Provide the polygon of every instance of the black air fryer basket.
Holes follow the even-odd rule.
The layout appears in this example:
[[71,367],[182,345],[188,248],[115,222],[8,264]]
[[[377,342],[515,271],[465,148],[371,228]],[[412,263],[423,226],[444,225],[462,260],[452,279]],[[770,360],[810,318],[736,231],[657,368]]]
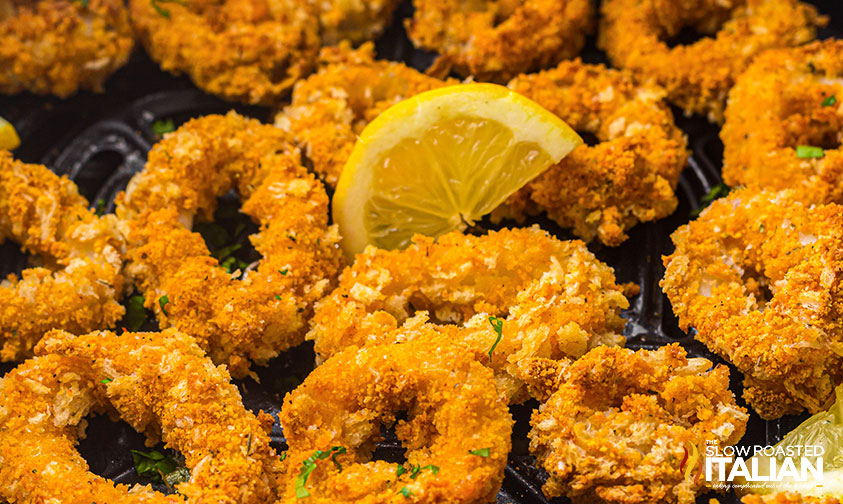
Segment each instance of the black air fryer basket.
[[[60,174],[68,174],[92,204],[113,212],[113,197],[125,187],[130,177],[144,166],[147,152],[157,138],[153,130],[154,121],[172,119],[177,126],[191,118],[233,109],[266,122],[272,122],[271,109],[236,105],[202,93],[186,78],[176,78],[162,72],[140,49],[136,50],[129,63],[108,81],[105,94],[81,93],[67,100],[27,95],[0,98],[0,115],[14,124],[23,142],[13,154],[25,162],[45,164]],[[664,273],[661,256],[672,252],[671,232],[689,220],[691,213],[700,207],[702,197],[720,183],[722,149],[717,128],[700,117],[686,117],[676,108],[673,113],[687,136],[693,153],[676,189],[680,203],[675,213],[666,219],[636,226],[625,243],[613,249],[592,242],[588,248],[615,270],[618,282],[636,282],[641,290],[623,316],[629,321],[625,331],[630,349],[653,348],[677,341],[693,356],[705,357],[717,363],[725,362],[681,330],[658,283]],[[135,473],[130,449],[144,449],[143,437],[123,422],[114,423],[104,417],[93,417],[79,448],[93,472],[121,483],[148,483]],[[250,379],[237,381],[247,407],[277,415],[285,393],[293,389],[312,370],[314,357],[311,343],[306,343],[275,358],[267,367],[256,369],[260,383]],[[498,503],[538,504],[550,502],[540,492],[546,476],[528,452],[529,417],[538,404],[532,400],[528,404],[510,407],[515,420],[513,447],[502,488],[498,496]],[[404,62],[423,71],[436,56],[414,49],[403,30],[403,19],[413,14],[410,2],[406,2],[398,10],[394,23],[376,43],[378,57]],[[742,445],[773,445],[808,416],[786,417],[777,421],[763,421],[753,412]],[[820,31],[820,39],[843,35],[843,0],[819,0],[814,2],[831,20],[828,27]],[[28,261],[15,244],[8,242],[0,246],[0,278],[23,269]],[[403,460],[403,448],[388,429],[374,457],[397,462]],[[538,218],[533,221],[563,240],[574,237],[547,219]],[[587,62],[606,62],[605,55],[595,49],[592,39],[581,57]],[[732,388],[742,406],[741,374],[732,366]],[[701,504],[716,496],[722,503],[737,503],[733,494],[722,495],[710,493],[697,499]],[[277,421],[271,436],[278,451],[287,448]],[[0,377],[14,367],[12,363],[0,364]],[[154,321],[147,321],[142,330],[158,330]],[[564,503],[568,499],[553,499],[553,503]],[[162,484],[155,488],[166,491]]]

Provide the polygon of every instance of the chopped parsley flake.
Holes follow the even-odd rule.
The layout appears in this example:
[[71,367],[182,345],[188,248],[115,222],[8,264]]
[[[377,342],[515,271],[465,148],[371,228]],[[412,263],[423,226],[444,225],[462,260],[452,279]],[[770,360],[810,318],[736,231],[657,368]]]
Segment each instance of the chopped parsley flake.
[[310,474],[315,470],[317,461],[326,459],[330,457],[339,470],[342,471],[340,463],[336,460],[336,456],[346,452],[346,447],[335,446],[326,451],[316,450],[313,454],[303,461],[301,470],[295,481],[295,493],[297,499],[308,497],[310,495],[305,485]]
[[836,96],[835,95],[831,95],[823,100],[822,104],[822,107],[827,107],[834,106],[837,102]]
[[153,482],[163,482],[172,488],[176,484],[189,480],[190,475],[189,471],[172,457],[163,454],[157,451],[142,452],[144,451],[131,450],[133,460],[137,474]]
[[[169,118],[167,119],[160,119],[153,122],[152,127],[153,132],[158,136],[162,136],[167,133],[175,131],[175,127],[173,119]],[[153,5],[155,5],[155,1],[153,1]]]
[[106,378],[102,380],[101,379],[100,383],[105,384],[107,384],[113,381],[111,378]]
[[282,276],[286,276],[288,273],[289,272],[288,269],[284,269],[282,270],[278,270],[279,272]]
[[700,207],[690,213],[691,217],[696,217],[715,200],[728,195],[730,191],[730,188],[724,184],[721,183],[713,187],[700,199]]
[[[440,468],[437,466],[431,464],[426,466],[414,465],[411,464],[409,470],[411,479],[416,479],[423,470],[430,470],[434,475],[438,474]],[[396,469],[396,476],[399,477],[409,471],[403,466],[398,466]]]
[[492,354],[496,347],[502,339],[502,330],[504,321],[502,319],[492,316],[491,315],[488,319],[491,325],[497,336],[495,341],[491,347],[488,352],[490,363],[492,359]]
[[474,450],[470,450],[469,452],[470,454],[482,457],[487,458],[490,456],[490,448],[482,448],[480,449]]
[[405,486],[403,486],[399,492],[402,495],[406,498],[408,498],[413,495],[411,491]]
[[796,147],[796,153],[797,157],[803,159],[818,158],[822,158],[824,155],[824,150],[820,147],[800,145]]
[[126,325],[129,331],[134,332],[138,331],[146,320],[147,316],[144,305],[145,301],[142,295],[137,294],[130,297],[127,302],[125,319]]
[[164,295],[159,298],[159,305],[161,309],[161,310],[165,316],[169,316],[167,309],[165,307],[169,302],[169,300],[168,295]]
[[105,200],[101,198],[97,200],[95,212],[97,216],[101,216],[104,214],[105,210]]
[[160,15],[168,19],[170,18],[170,10],[166,9],[159,5],[161,3],[168,3],[166,2],[176,3],[180,5],[184,5],[186,4],[184,0],[150,0],[151,5],[156,11]]

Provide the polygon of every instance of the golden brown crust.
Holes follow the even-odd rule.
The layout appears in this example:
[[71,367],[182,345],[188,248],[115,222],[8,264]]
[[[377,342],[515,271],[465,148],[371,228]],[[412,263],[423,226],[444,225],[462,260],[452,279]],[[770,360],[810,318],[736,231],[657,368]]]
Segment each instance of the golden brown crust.
[[290,105],[284,108],[276,118],[276,125],[293,135],[316,172],[329,186],[335,187],[358,136],[366,125],[382,111],[400,101],[425,91],[451,84],[457,84],[454,80],[443,81],[423,74],[401,63],[374,59],[374,46],[368,42],[355,51],[345,42],[337,47],[323,49],[320,54],[320,69],[314,74],[296,84]]
[[392,20],[392,15],[399,1],[395,0],[368,0],[364,1],[352,0],[315,0],[313,1],[319,13],[320,35],[322,46],[333,46],[345,41],[357,43],[376,39],[389,24]]
[[[724,145],[723,179],[729,185],[771,190],[791,189],[795,198],[806,203],[843,203],[843,156],[839,136],[843,126],[843,41],[829,40],[796,48],[770,51],[759,56],[731,90],[729,105],[726,110],[726,120],[720,135]],[[827,148],[821,158],[798,158],[796,148],[801,145]],[[834,103],[825,102],[834,96]]]
[[493,214],[521,219],[528,213],[547,212],[548,217],[587,241],[597,238],[604,244],[616,247],[627,238],[626,231],[639,222],[660,219],[672,213],[677,205],[674,189],[687,160],[686,141],[680,129],[674,125],[672,112],[663,101],[664,92],[661,88],[636,85],[629,73],[576,61],[562,62],[557,68],[530,75],[521,75],[509,83],[510,88],[532,99],[567,122],[575,130],[594,134],[600,142],[594,146],[582,145],[528,184]]
[[473,76],[479,80],[504,82],[521,73],[540,70],[577,55],[584,44],[586,35],[592,31],[593,9],[590,0],[516,0],[498,1],[434,0],[414,0],[415,16],[406,22],[409,37],[417,47],[439,52],[441,56],[434,66],[438,75],[446,75],[451,69],[464,76]]
[[[318,22],[314,8],[309,2],[292,3],[287,1],[229,0],[221,3],[214,0],[191,0],[184,2],[155,3],[148,0],[130,0],[129,4],[136,33],[150,55],[165,71],[187,74],[202,90],[233,100],[256,104],[275,104],[290,90],[295,82],[311,71],[319,47]],[[155,6],[168,12],[165,17]]]
[[103,502],[184,503],[183,496],[166,496],[152,491],[149,486],[128,488],[91,473],[75,446],[80,432],[84,433],[85,415],[95,412],[120,416],[155,442],[160,437],[169,447],[182,452],[192,473],[190,481],[178,485],[177,490],[191,502],[221,502],[264,503],[273,498],[278,463],[263,422],[244,408],[238,391],[224,367],[215,367],[190,337],[171,330],[160,333],[132,334],[94,333],[76,338],[59,330],[45,336],[39,356],[27,361],[0,380],[0,495],[11,502],[60,502],[72,504]]
[[106,78],[127,61],[134,44],[128,13],[121,0],[89,0],[85,2],[69,0],[0,0],[0,74],[0,93],[11,94],[27,91],[39,94],[54,94],[64,98],[82,88],[101,92]]
[[[263,363],[283,350],[302,342],[313,302],[329,292],[342,262],[336,227],[328,225],[328,199],[321,184],[300,165],[297,151],[290,150],[286,135],[276,128],[230,113],[225,116],[208,116],[188,122],[152,148],[146,168],[131,180],[125,194],[118,195],[118,215],[124,219],[129,245],[127,270],[144,293],[147,308],[154,309],[162,327],[174,326],[196,338],[216,363],[227,363],[237,377],[248,371],[249,361]],[[242,210],[261,226],[259,232],[249,238],[263,258],[240,278],[226,272],[210,254],[201,236],[187,229],[195,217],[211,220],[218,198],[234,187],[243,199]],[[167,304],[163,309],[158,300],[167,295]]]
[[499,231],[476,237],[453,232],[435,240],[417,235],[409,248],[399,251],[387,251],[369,247],[341,276],[338,288],[318,303],[307,339],[315,340],[315,349],[320,358],[326,358],[348,347],[421,339],[437,339],[462,342],[478,352],[488,352],[498,336],[488,317],[499,317],[503,322],[501,340],[493,352],[490,364],[495,370],[501,387],[507,389],[513,402],[524,401],[526,392],[523,381],[525,370],[538,365],[535,361],[544,359],[557,360],[580,356],[590,348],[602,344],[621,344],[624,340],[620,334],[625,324],[618,313],[629,305],[620,286],[616,285],[613,270],[599,261],[578,241],[560,241],[534,227]]
[[[492,371],[477,361],[487,356],[457,346],[426,341],[414,341],[401,344],[349,349],[327,360],[307,377],[302,385],[285,397],[280,419],[290,448],[287,457],[286,487],[281,502],[296,503],[294,481],[299,474],[302,461],[318,450],[329,450],[334,446],[346,448],[346,452],[335,457],[342,467],[341,473],[330,460],[319,461],[307,480],[308,503],[353,502],[357,504],[392,503],[468,503],[495,502],[511,445],[512,422],[504,396],[496,390]],[[395,424],[395,432],[405,448],[407,464],[424,467],[414,478],[411,471],[397,475],[398,464],[369,460],[382,424]],[[408,419],[395,422],[396,413],[408,412]],[[488,456],[470,454],[472,450],[488,450]]]
[[726,366],[712,367],[712,362],[702,358],[688,359],[683,349],[675,344],[652,351],[602,347],[593,350],[573,363],[564,373],[564,384],[533,414],[530,449],[550,476],[543,489],[548,498],[564,494],[576,502],[614,502],[627,504],[652,502],[691,504],[706,483],[693,477],[705,458],[686,471],[681,461],[695,448],[703,458],[707,442],[713,442],[722,446],[735,444],[743,435],[748,417],[744,409],[737,406],[729,387],[729,372]]
[[662,284],[683,329],[695,328],[697,338],[715,352],[730,360],[745,376],[745,397],[762,418],[771,419],[806,409],[813,413],[826,409],[832,400],[834,384],[841,382],[843,330],[843,209],[833,204],[813,208],[793,201],[790,193],[766,193],[743,189],[712,203],[697,220],[678,229],[672,236],[677,251],[663,259],[667,269]]
[[[615,66],[632,70],[641,81],[657,83],[667,90],[669,100],[690,113],[706,114],[712,122],[722,122],[727,94],[737,78],[757,55],[766,49],[799,45],[814,39],[816,27],[825,24],[826,18],[819,15],[814,7],[796,0],[608,0],[603,3],[599,43]],[[712,35],[693,44],[669,47],[665,41],[675,37],[683,27],[692,27],[704,34]]]
[[47,330],[58,328],[82,332],[102,327],[112,327],[124,315],[124,309],[119,303],[123,287],[122,267],[124,243],[118,232],[114,216],[97,217],[71,181],[55,174],[42,165],[26,164],[13,159],[8,152],[0,151],[0,241],[7,239],[19,244],[24,252],[38,257],[42,265],[24,270],[20,276],[10,275],[0,282],[0,361],[18,361],[32,355],[32,349]]

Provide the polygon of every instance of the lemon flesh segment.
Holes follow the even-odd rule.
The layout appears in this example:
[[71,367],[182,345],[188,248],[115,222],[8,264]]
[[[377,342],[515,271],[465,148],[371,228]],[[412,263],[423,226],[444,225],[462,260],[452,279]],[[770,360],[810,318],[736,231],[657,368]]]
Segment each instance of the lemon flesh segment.
[[16,148],[20,145],[20,139],[13,125],[0,116],[0,150],[12,150]]
[[[780,492],[797,492],[805,496],[826,497],[843,497],[843,384],[836,388],[836,401],[828,411],[817,413],[806,420],[787,434],[774,448],[786,450],[790,449],[794,453],[808,445],[814,452],[822,451],[822,478],[816,478],[812,471],[806,471],[806,479],[802,479],[802,457],[796,453],[791,459],[800,478],[796,478],[786,475],[779,479],[785,461],[781,458],[777,459],[775,465],[770,460],[777,457],[759,454],[746,461],[748,467],[755,463],[758,468],[758,476],[769,477],[773,466],[777,474],[771,482],[746,486],[749,482],[743,477],[735,477],[736,491],[740,496],[748,493],[761,494],[770,494]],[[813,455],[807,459],[812,468],[818,465],[817,460]]]
[[559,118],[529,99],[502,86],[491,84],[462,84],[438,89],[417,95],[386,110],[364,129],[343,169],[333,200],[333,215],[343,237],[343,248],[350,257],[370,244],[387,249],[404,248],[415,233],[433,236],[464,228],[499,206],[509,196],[582,143],[581,138]]

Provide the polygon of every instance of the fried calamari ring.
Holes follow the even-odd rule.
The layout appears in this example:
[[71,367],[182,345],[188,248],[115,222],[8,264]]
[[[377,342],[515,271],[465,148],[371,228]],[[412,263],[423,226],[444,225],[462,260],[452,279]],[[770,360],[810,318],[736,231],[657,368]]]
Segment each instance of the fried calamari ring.
[[315,349],[319,358],[326,358],[348,347],[387,343],[395,341],[441,339],[463,343],[480,352],[489,352],[497,338],[494,320],[490,324],[489,316],[499,317],[502,335],[490,359],[501,388],[508,390],[510,401],[517,402],[526,399],[522,375],[536,361],[577,357],[596,345],[616,345],[625,342],[620,333],[626,325],[618,313],[629,306],[621,287],[616,285],[613,270],[599,261],[578,241],[559,241],[537,227],[497,231],[480,237],[449,233],[435,240],[417,235],[408,249],[397,251],[387,251],[369,247],[342,274],[337,289],[318,303],[307,338],[315,341]]
[[150,446],[160,439],[183,454],[192,477],[176,488],[190,502],[266,503],[274,499],[278,461],[267,434],[273,420],[263,413],[258,418],[244,408],[238,391],[224,366],[215,367],[191,337],[169,329],[163,333],[93,333],[77,338],[59,330],[46,335],[39,356],[24,362],[0,380],[0,489],[0,497],[11,502],[60,502],[74,504],[97,502],[184,503],[182,496],[154,493],[149,486],[129,488],[93,474],[75,446],[86,425],[84,417],[90,413],[110,413],[148,435]]
[[666,270],[662,285],[684,330],[694,327],[697,338],[711,350],[729,360],[745,375],[744,397],[762,418],[771,419],[806,409],[813,413],[827,409],[833,398],[834,386],[843,380],[843,207],[835,204],[811,207],[793,201],[788,193],[760,193],[745,188],[713,203],[696,220],[678,229],[672,236],[677,250],[664,258]]
[[[828,40],[793,49],[768,51],[757,58],[731,91],[729,105],[726,110],[726,121],[721,131],[724,148],[723,179],[729,185],[741,185],[757,189],[778,190],[791,189],[795,198],[806,203],[843,203],[843,148],[839,147],[843,126],[843,41]],[[828,149],[806,157],[796,150],[801,145]]]
[[592,30],[593,9],[590,0],[510,0],[494,1],[438,0],[414,0],[415,13],[412,19],[406,21],[408,35],[417,47],[441,53],[430,72],[439,75],[447,75],[451,69],[464,76],[473,76],[480,80],[504,82],[521,73],[542,69],[577,55],[585,44],[585,38]]
[[671,111],[662,100],[665,91],[657,87],[636,86],[630,74],[576,60],[561,63],[557,68],[535,74],[519,76],[508,84],[511,89],[535,101],[560,117],[578,131],[594,134],[600,142],[593,146],[581,145],[561,161],[530,182],[496,211],[493,217],[509,216],[521,220],[525,215],[544,212],[561,226],[573,228],[574,233],[587,241],[597,238],[604,244],[615,246],[627,239],[626,231],[639,222],[664,218],[675,210],[677,201],[674,191],[687,160],[686,142],[682,132],[674,123]]
[[[720,0],[607,0],[602,5],[602,17],[599,43],[615,66],[632,70],[641,81],[653,81],[668,91],[668,99],[689,113],[705,114],[713,122],[722,122],[727,93],[737,78],[758,54],[769,48],[794,46],[813,40],[817,26],[824,25],[827,20],[818,14],[814,7],[796,0],[737,0],[724,2]],[[690,45],[669,46],[667,42],[687,26],[703,34],[712,35]]]
[[[297,389],[287,395],[279,417],[289,446],[285,479],[287,483],[281,502],[295,503],[303,489],[310,502],[323,503],[348,502],[367,504],[394,502],[435,502],[468,503],[493,502],[501,485],[511,444],[512,420],[503,395],[496,390],[492,371],[477,361],[487,357],[457,346],[420,340],[406,343],[347,350],[333,357],[314,370]],[[398,464],[371,460],[375,441],[379,438],[381,425],[392,426],[406,450],[407,464],[416,468],[402,473]],[[334,452],[337,465],[328,460],[320,461],[302,486],[301,477],[302,462],[317,451]],[[397,413],[406,411],[408,418],[395,423]]]
[[398,3],[398,0],[320,0],[315,2],[319,10],[320,36],[322,45],[327,46],[336,45],[343,41],[355,43],[376,39],[391,21],[393,13]]
[[271,104],[277,102],[297,80],[310,72],[319,47],[318,22],[312,8],[305,2],[287,5],[283,2],[256,0],[194,0],[163,3],[147,0],[130,0],[129,4],[133,23],[139,38],[152,58],[166,71],[174,73],[185,73],[203,90],[229,99],[255,104]]
[[691,504],[706,484],[705,479],[687,478],[681,463],[684,457],[696,450],[704,458],[706,443],[715,442],[722,446],[735,444],[743,436],[748,418],[746,411],[738,406],[729,388],[729,370],[720,364],[712,369],[712,362],[702,358],[688,359],[684,350],[675,343],[653,351],[603,347],[592,350],[565,370],[563,384],[531,418],[530,449],[550,476],[542,489],[547,497],[565,495],[577,502],[615,502],[628,504],[653,502]]
[[127,61],[134,44],[128,13],[121,0],[91,0],[83,2],[67,0],[0,0],[0,74],[0,93],[13,94],[25,91],[41,94],[53,94],[65,98],[81,88],[101,92],[106,78]]
[[[236,377],[247,373],[250,361],[262,364],[285,349],[303,342],[306,321],[312,310],[312,303],[329,291],[342,263],[337,227],[328,225],[328,199],[322,185],[301,166],[298,151],[290,150],[285,132],[230,112],[227,116],[209,116],[190,121],[152,148],[146,167],[130,181],[125,193],[117,197],[117,213],[126,223],[129,246],[127,270],[144,293],[147,308],[154,309],[162,327],[173,326],[194,337],[216,363],[227,363]],[[229,275],[210,254],[202,236],[190,230],[195,216],[211,221],[219,197],[234,187],[243,201],[241,210],[261,226],[258,233],[249,238],[263,259],[246,269],[241,280],[238,271]]]
[[0,151],[0,242],[8,239],[20,244],[22,251],[36,256],[40,265],[24,270],[20,276],[10,275],[0,282],[0,361],[18,361],[31,355],[34,346],[48,330],[59,328],[81,332],[115,324],[124,315],[124,309],[119,303],[123,286],[122,268],[124,243],[118,232],[114,215],[97,217],[73,183],[65,177],[60,177],[41,165],[26,164],[13,159],[8,152]]
[[368,42],[355,51],[347,44],[323,49],[320,54],[320,71],[296,84],[290,105],[276,116],[276,125],[292,134],[312,164],[315,172],[331,187],[335,187],[358,136],[366,125],[382,111],[400,101],[425,91],[457,83],[453,80],[445,81],[427,76],[401,63],[374,59],[374,46]]

